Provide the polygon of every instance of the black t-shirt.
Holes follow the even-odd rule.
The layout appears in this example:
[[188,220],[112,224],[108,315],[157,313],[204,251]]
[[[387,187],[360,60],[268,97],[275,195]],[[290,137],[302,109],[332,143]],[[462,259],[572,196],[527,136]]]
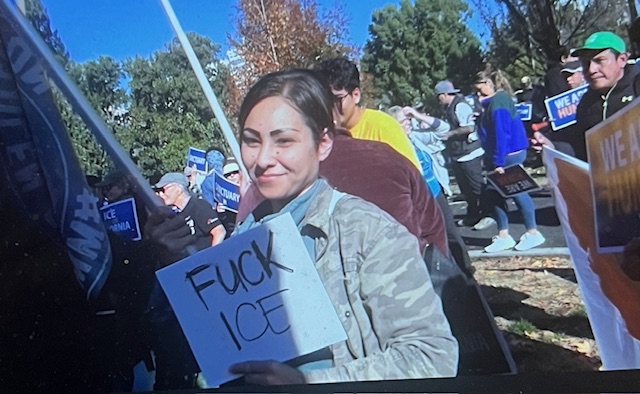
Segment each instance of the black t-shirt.
[[193,197],[192,196],[182,211],[181,210],[178,214],[183,217],[186,223],[189,227],[193,236],[197,238],[195,244],[197,249],[200,250],[211,246],[211,239],[210,231],[217,226],[221,224],[216,211],[207,201]]
[[227,233],[225,238],[229,238],[235,229],[237,214],[236,212],[226,210],[222,212],[218,212],[218,216],[224,227]]

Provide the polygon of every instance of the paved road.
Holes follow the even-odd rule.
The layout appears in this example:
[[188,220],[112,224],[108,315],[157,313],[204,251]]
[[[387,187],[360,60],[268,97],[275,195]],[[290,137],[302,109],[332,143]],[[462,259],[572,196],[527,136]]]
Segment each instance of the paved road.
[[[553,254],[554,250],[559,250],[565,252],[566,245],[564,235],[560,223],[556,214],[551,192],[542,190],[531,194],[536,208],[536,219],[538,226],[538,230],[545,236],[546,240],[544,244],[537,248],[532,249],[529,254],[535,254],[535,249],[546,249],[544,252]],[[487,245],[491,243],[492,236],[497,235],[497,228],[495,224],[487,229],[480,231],[476,231],[469,227],[460,227],[461,234],[468,247],[470,252],[473,256],[480,255],[489,255],[481,250]],[[524,233],[525,229],[521,215],[517,212],[511,212],[509,215],[510,227],[509,226],[510,233],[516,241]],[[450,205],[456,220],[463,218],[466,211],[466,203],[461,201],[453,201]],[[514,251],[508,254],[517,254],[522,252]],[[551,251],[547,250],[553,248]]]

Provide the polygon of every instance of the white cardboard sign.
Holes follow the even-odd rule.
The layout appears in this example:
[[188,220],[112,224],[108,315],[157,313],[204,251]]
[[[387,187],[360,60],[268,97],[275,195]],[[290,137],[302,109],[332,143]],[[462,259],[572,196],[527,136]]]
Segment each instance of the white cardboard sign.
[[157,277],[174,310],[207,382],[215,386],[238,377],[228,372],[229,365],[240,361],[274,359],[282,362],[313,352],[346,339],[346,334],[341,323],[290,214],[285,214],[247,232],[229,239],[218,246],[206,249],[156,272]]

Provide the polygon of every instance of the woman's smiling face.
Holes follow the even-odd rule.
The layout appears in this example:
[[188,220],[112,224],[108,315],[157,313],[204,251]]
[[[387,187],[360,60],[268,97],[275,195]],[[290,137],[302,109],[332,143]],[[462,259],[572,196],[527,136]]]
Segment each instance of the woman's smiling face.
[[314,140],[312,130],[307,126],[302,115],[282,97],[275,96],[263,99],[251,109],[247,117],[240,137],[242,158],[252,180],[262,195],[272,202],[274,211],[279,211],[284,205],[310,187],[318,177],[319,163],[329,155],[332,142],[327,133],[323,131],[318,144]]

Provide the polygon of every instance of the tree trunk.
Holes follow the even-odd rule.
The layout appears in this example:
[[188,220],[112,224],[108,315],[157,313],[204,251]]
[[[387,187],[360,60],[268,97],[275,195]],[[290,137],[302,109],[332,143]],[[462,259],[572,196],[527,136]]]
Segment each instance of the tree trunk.
[[636,0],[628,0],[629,8],[630,12],[630,16],[631,22],[635,21],[638,16],[637,8],[636,4]]
[[[505,4],[510,14],[517,23],[523,23],[526,27],[530,42],[534,48],[538,47],[542,55],[547,62],[556,58],[560,48],[560,34],[555,22],[553,3],[552,0],[529,0],[525,1],[513,0],[498,0]],[[535,54],[531,54],[531,58],[535,58]]]

